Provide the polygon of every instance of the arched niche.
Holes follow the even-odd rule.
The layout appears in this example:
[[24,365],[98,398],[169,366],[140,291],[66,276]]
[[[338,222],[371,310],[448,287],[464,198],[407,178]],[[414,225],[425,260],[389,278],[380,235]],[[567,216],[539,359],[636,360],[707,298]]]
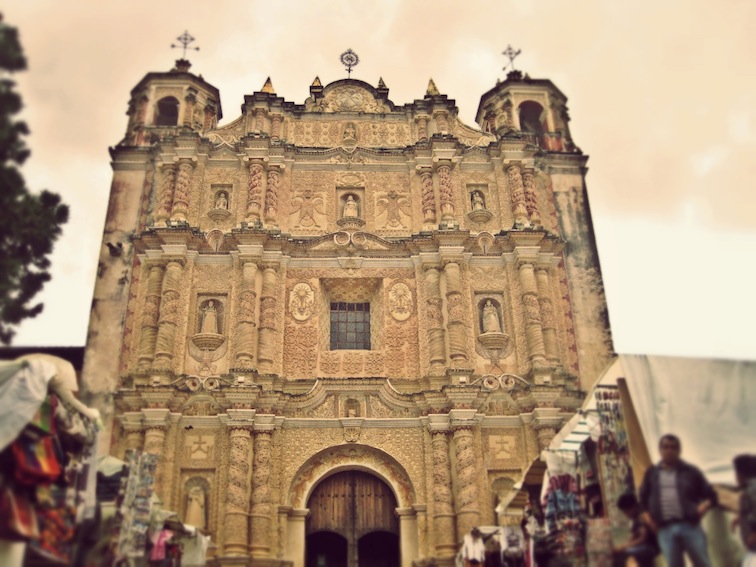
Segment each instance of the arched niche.
[[174,96],[167,96],[157,101],[156,105],[155,120],[155,126],[174,126],[178,124],[179,112],[179,102]]
[[539,103],[532,101],[525,101],[519,105],[519,113],[520,131],[538,134],[542,134],[548,131],[548,127],[546,113],[544,109]]

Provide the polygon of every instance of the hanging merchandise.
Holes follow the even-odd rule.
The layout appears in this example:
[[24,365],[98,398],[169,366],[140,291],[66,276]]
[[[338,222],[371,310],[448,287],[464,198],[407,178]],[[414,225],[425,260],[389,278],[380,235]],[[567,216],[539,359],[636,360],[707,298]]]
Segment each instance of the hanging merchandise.
[[145,453],[140,454],[132,450],[128,450],[125,457],[129,473],[126,479],[125,493],[118,512],[120,523],[118,527],[116,554],[117,559],[143,557],[148,539],[147,536],[152,508],[151,498],[153,494],[158,455]]

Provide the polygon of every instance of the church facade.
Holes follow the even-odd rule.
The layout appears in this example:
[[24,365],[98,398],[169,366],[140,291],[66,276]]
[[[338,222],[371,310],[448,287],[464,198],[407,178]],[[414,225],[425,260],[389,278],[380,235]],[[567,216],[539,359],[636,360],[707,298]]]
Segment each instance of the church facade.
[[131,92],[126,136],[111,151],[114,172],[83,372],[84,391],[103,409],[108,425],[105,450],[120,458],[128,448],[160,455],[154,486],[163,506],[212,536],[216,561],[223,565],[450,565],[463,536],[473,527],[506,521],[498,514],[524,472],[576,408],[611,356],[612,348],[584,181],[587,159],[571,140],[565,97],[549,80],[535,80],[514,71],[481,97],[476,128],[461,123],[455,103],[430,83],[423,97],[401,106],[391,101],[388,87],[345,78],[325,86],[316,78],[304,103],[286,101],[267,80],[261,91],[245,96],[241,116],[221,127],[220,93],[180,59],[173,71],[148,73]]

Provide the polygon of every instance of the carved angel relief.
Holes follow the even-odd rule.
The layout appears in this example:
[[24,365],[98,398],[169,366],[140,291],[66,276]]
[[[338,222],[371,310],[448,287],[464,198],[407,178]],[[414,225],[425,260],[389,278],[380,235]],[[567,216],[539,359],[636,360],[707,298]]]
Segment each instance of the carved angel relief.
[[411,316],[413,305],[413,299],[411,289],[405,284],[400,282],[393,285],[389,292],[389,302],[390,312],[393,318],[398,321],[405,321]]
[[289,309],[292,316],[296,321],[303,322],[310,318],[313,312],[314,302],[314,291],[308,283],[300,282],[294,286],[289,295]]

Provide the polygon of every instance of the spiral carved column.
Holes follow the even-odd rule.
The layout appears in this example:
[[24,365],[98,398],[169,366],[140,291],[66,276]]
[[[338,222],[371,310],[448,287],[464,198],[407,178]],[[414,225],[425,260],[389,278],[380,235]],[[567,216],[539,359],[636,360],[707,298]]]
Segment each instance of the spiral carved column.
[[280,166],[272,165],[268,167],[267,178],[267,189],[265,195],[265,222],[269,224],[275,225],[278,217],[278,192],[280,177]]
[[228,481],[228,491],[226,496],[225,523],[224,555],[237,556],[245,556],[248,550],[249,526],[250,480],[250,466],[252,446],[249,429],[242,427],[231,427],[230,432],[230,451]]
[[524,191],[526,208],[531,224],[536,225],[541,225],[542,222],[540,213],[538,209],[535,182],[534,170],[530,168],[524,170],[522,176],[524,187]]
[[474,527],[478,525],[480,520],[480,513],[478,503],[478,486],[477,482],[478,476],[474,447],[473,426],[466,425],[454,428],[454,442],[456,466],[456,508],[457,534],[466,534]]
[[180,306],[180,287],[183,274],[183,265],[179,262],[172,259],[167,265],[164,273],[160,303],[159,327],[157,333],[154,364],[157,368],[169,369],[173,358],[175,337],[178,319],[178,310]]
[[553,303],[551,297],[548,270],[544,267],[536,269],[536,275],[543,334],[544,346],[546,358],[553,363],[558,363],[559,359],[557,338],[556,323]]
[[254,161],[249,166],[248,192],[247,201],[246,220],[249,222],[259,221],[261,217],[263,194],[264,170],[263,166],[260,162]]
[[457,546],[453,503],[450,456],[449,451],[449,439],[446,431],[431,431],[431,438],[432,453],[433,499],[434,504],[433,523],[435,534],[435,546],[437,558],[455,556]]
[[511,195],[512,205],[512,209],[515,219],[515,225],[519,225],[523,226],[528,224],[528,213],[520,165],[514,164],[507,167],[508,183]]
[[464,304],[462,292],[460,269],[459,264],[455,262],[449,262],[443,267],[446,279],[447,317],[447,325],[449,336],[449,343],[450,357],[453,364],[460,365],[468,360],[467,345],[467,332],[464,317]]
[[254,357],[255,335],[256,294],[255,289],[256,276],[258,268],[256,263],[249,261],[244,261],[242,271],[235,338],[236,342],[235,367],[240,368],[252,368],[252,362]]
[[425,271],[426,298],[426,306],[428,322],[428,340],[429,360],[431,365],[443,365],[446,363],[445,340],[445,332],[443,324],[442,303],[440,288],[440,278],[439,269],[435,267],[427,267]]
[[157,209],[154,216],[155,225],[160,226],[166,226],[166,221],[170,218],[172,208],[175,188],[176,176],[176,165],[173,163],[162,165],[162,180],[159,198],[158,197]]
[[519,266],[519,277],[522,294],[522,300],[524,311],[526,332],[530,361],[537,364],[545,362],[545,350],[537,285],[534,273],[534,267],[532,263],[526,262],[522,262]]
[[432,173],[427,169],[423,169],[420,173],[422,189],[421,197],[422,203],[423,222],[425,223],[432,224],[436,222],[436,202],[433,185]]
[[175,189],[172,208],[171,219],[174,220],[186,221],[187,219],[189,204],[189,197],[191,186],[193,167],[191,160],[182,159],[179,164],[178,169],[178,173],[176,178]]
[[275,357],[276,335],[277,287],[278,278],[275,268],[269,267],[263,271],[260,307],[258,342],[258,358],[259,368],[264,371],[270,371]]
[[439,190],[441,217],[443,221],[453,220],[455,211],[451,172],[451,166],[446,164],[438,165],[437,172],[439,183]]
[[139,367],[143,369],[148,367],[154,358],[158,329],[158,321],[160,306],[161,292],[165,268],[161,265],[153,265],[149,267],[147,291],[142,315],[139,348]]
[[254,431],[254,457],[250,521],[251,541],[249,551],[253,557],[267,557],[270,552],[272,518],[271,491],[270,481],[271,473],[271,455],[272,431]]

